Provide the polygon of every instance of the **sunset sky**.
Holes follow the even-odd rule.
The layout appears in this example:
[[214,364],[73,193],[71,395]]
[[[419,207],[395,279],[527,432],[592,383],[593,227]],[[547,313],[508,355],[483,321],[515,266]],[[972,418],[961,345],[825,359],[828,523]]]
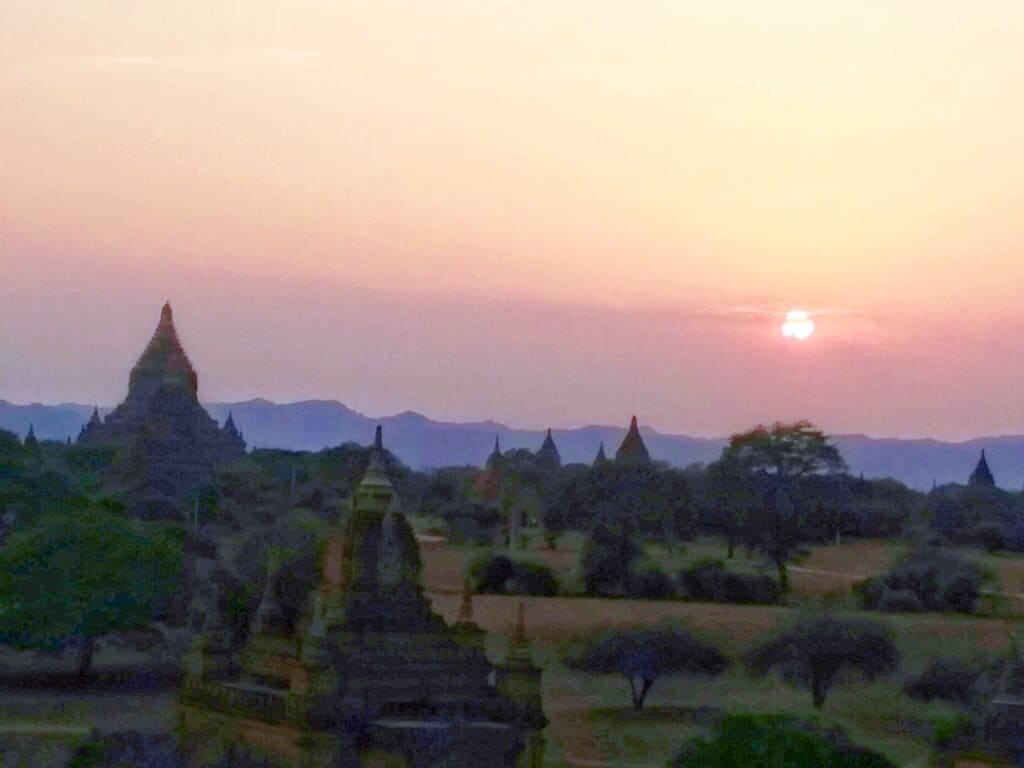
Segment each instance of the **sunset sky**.
[[[1024,7],[1020,0],[692,0],[338,1],[0,0],[0,399],[115,404],[126,393],[128,373],[169,298],[205,400],[335,398],[374,416],[410,409],[447,420],[494,419],[525,427],[625,424],[632,413],[659,430],[722,436],[760,422],[809,418],[830,431],[951,438],[1024,432]],[[785,339],[779,325],[793,307],[808,310],[818,326],[807,342]]]

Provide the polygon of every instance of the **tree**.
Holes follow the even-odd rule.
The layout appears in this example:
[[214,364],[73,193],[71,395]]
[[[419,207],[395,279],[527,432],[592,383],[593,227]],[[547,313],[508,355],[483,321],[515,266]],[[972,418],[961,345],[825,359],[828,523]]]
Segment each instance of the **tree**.
[[177,582],[181,566],[182,544],[178,531],[133,520],[95,508],[85,508],[72,515],[48,515],[31,528],[12,535],[0,555],[0,642],[20,647],[54,651],[70,645],[80,650],[79,675],[84,676],[91,668],[94,639],[110,632],[145,625]]
[[727,657],[714,646],[699,639],[685,630],[677,628],[625,630],[597,635],[569,654],[564,661],[571,668],[594,673],[621,674],[629,680],[633,708],[638,711],[643,708],[645,698],[655,681],[666,674],[696,674],[717,675],[729,665]]
[[830,689],[844,672],[857,670],[866,680],[894,670],[898,662],[897,648],[882,625],[862,620],[846,620],[826,615],[815,617],[806,617],[790,628],[782,631],[777,638],[754,649],[747,658],[748,665],[754,670],[763,674],[774,668],[780,668],[785,674],[810,687],[814,706],[821,709]]
[[845,470],[845,464],[836,447],[830,444],[824,433],[805,420],[790,424],[776,423],[770,427],[759,426],[747,432],[734,435],[724,450],[720,462],[730,467],[730,472],[745,476],[758,500],[749,510],[745,528],[745,537],[747,545],[759,550],[775,564],[783,590],[788,590],[788,562],[806,536],[805,526],[809,511],[809,499],[800,499],[801,492],[806,490],[806,480],[817,475],[834,474]]
[[593,595],[621,593],[625,592],[632,572],[632,566],[642,552],[637,542],[628,517],[620,517],[616,514],[617,506],[609,505],[598,508],[598,518],[585,543],[582,554],[582,568],[586,593]]

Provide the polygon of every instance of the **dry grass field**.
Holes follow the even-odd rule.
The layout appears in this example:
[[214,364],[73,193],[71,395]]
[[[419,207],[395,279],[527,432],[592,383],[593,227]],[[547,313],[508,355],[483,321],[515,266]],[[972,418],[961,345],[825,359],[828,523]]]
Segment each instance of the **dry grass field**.
[[[1012,618],[931,614],[872,615],[889,626],[903,655],[898,675],[868,684],[855,681],[835,689],[821,714],[813,711],[808,693],[774,678],[756,679],[737,668],[714,680],[671,678],[659,681],[651,691],[647,712],[632,713],[625,680],[616,677],[584,675],[565,669],[558,661],[571,643],[603,627],[642,626],[677,621],[718,640],[735,656],[741,656],[754,642],[807,609],[820,609],[823,601],[837,611],[855,613],[850,589],[858,580],[886,572],[906,551],[901,545],[878,542],[853,542],[812,548],[791,571],[793,591],[786,606],[749,606],[670,601],[622,600],[573,597],[542,598],[483,595],[473,597],[474,621],[491,634],[487,648],[495,661],[503,655],[519,602],[524,603],[527,627],[536,660],[545,664],[544,699],[548,715],[549,761],[551,765],[663,766],[684,739],[701,732],[711,711],[784,713],[842,727],[858,742],[882,752],[899,765],[920,768],[938,765],[929,737],[937,723],[956,716],[948,704],[926,704],[906,698],[902,682],[940,654],[968,658],[1005,651],[1020,624]],[[451,547],[441,541],[421,545],[426,585],[436,610],[451,622],[457,613],[466,564],[486,549]],[[649,547],[644,557],[672,571],[701,559],[725,557],[719,542],[702,540],[679,547]],[[560,541],[557,551],[546,550],[538,540],[519,555],[552,566],[563,580],[575,578],[579,540]],[[995,577],[992,588],[1010,591],[1024,575],[1024,559],[969,553]],[[768,572],[761,562],[737,550],[731,569]],[[965,768],[979,768],[990,764],[976,760],[957,763]]]

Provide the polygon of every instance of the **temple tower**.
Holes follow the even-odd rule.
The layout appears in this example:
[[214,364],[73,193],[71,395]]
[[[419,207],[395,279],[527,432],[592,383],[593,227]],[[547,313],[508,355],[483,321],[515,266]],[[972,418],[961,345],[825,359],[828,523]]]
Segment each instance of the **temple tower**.
[[629,429],[616,453],[615,459],[616,463],[644,463],[650,461],[650,456],[638,429],[637,417],[633,415]]
[[554,442],[551,429],[549,427],[542,445],[537,454],[538,461],[542,465],[549,468],[556,468],[561,466],[561,459],[560,454]]
[[968,486],[978,488],[994,488],[996,485],[993,475],[988,465],[985,454],[985,450],[983,449],[979,460],[974,470],[971,474],[968,481]]
[[135,488],[134,495],[164,502],[180,501],[192,487],[207,480],[218,465],[230,463],[245,454],[245,444],[231,416],[222,430],[198,401],[198,377],[180,342],[170,304],[165,304],[152,337],[130,372],[128,395],[105,419],[101,419],[97,408],[79,436],[79,442],[91,445],[106,445],[119,449],[115,470],[122,484]]

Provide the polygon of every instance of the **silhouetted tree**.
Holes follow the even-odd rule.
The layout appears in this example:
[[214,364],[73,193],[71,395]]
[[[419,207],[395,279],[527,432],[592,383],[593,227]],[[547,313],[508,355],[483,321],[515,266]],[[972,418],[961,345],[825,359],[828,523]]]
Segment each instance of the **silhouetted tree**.
[[618,506],[609,504],[598,508],[598,519],[585,543],[582,555],[582,568],[586,592],[593,595],[622,593],[626,591],[632,571],[632,566],[642,552],[628,519],[616,516]]
[[641,711],[646,697],[652,686],[660,677],[673,674],[694,674],[717,675],[728,666],[729,660],[719,649],[682,629],[665,628],[659,629],[625,630],[597,635],[569,654],[564,661],[568,667],[594,673],[621,674],[629,681],[633,708]]
[[803,618],[791,627],[782,631],[776,638],[754,649],[748,656],[748,664],[753,670],[765,673],[774,667],[810,687],[814,706],[821,709],[829,691],[843,672],[855,670],[867,679],[893,671],[898,663],[898,650],[883,625],[863,620],[847,620],[828,615]]
[[775,564],[783,590],[788,589],[788,561],[807,537],[808,499],[801,496],[803,482],[813,476],[844,471],[845,464],[836,447],[830,444],[825,434],[806,421],[800,421],[790,424],[776,423],[770,427],[761,426],[733,436],[719,461],[731,467],[729,471],[744,474],[755,490],[758,500],[749,510],[744,535],[747,545],[760,551]]

